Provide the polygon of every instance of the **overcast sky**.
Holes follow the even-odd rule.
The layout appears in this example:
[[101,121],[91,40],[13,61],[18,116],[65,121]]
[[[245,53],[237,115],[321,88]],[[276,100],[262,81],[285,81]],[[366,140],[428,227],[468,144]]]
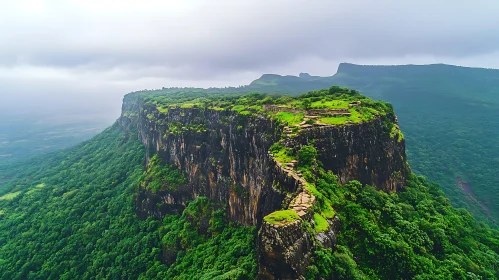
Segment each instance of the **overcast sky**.
[[306,72],[315,75],[333,75],[340,61],[363,64],[413,64],[442,63],[493,68],[499,68],[499,2],[495,0],[460,1],[452,0],[393,0],[316,0],[299,1],[291,0],[258,0],[246,1],[224,0],[197,1],[189,0],[180,1],[42,0],[0,0],[0,108],[13,108],[22,102],[25,108],[37,108],[61,102],[71,109],[78,107],[119,109],[122,94],[135,90],[174,86],[223,86],[247,84],[264,73],[295,74]]

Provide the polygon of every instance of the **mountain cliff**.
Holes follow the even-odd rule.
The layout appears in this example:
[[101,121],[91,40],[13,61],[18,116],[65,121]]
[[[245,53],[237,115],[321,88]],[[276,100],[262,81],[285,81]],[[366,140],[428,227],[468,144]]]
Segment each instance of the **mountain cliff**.
[[[471,211],[475,216],[492,224],[496,224],[499,219],[499,206],[497,199],[499,192],[499,178],[495,175],[498,171],[497,159],[489,155],[499,152],[499,146],[490,140],[499,138],[499,97],[497,89],[499,88],[499,70],[453,66],[444,64],[422,65],[372,66],[341,63],[335,75],[327,77],[308,76],[305,78],[294,76],[265,75],[251,83],[249,89],[271,92],[287,92],[296,94],[306,91],[315,90],[333,85],[344,86],[358,90],[368,97],[385,100],[393,104],[399,118],[400,125],[406,135],[408,157],[412,168],[429,179],[440,183],[444,191],[456,207],[462,207]],[[273,82],[262,83],[269,80]]]
[[[146,148],[146,164],[150,164],[152,158],[159,157],[161,161],[178,169],[185,175],[186,181],[173,187],[165,185],[153,191],[147,184],[142,184],[137,197],[138,215],[144,219],[150,216],[162,217],[168,214],[180,213],[189,201],[204,195],[216,203],[227,205],[227,217],[233,222],[260,227],[259,242],[260,278],[292,279],[304,274],[316,240],[326,247],[333,247],[335,240],[335,225],[339,222],[327,198],[323,198],[314,185],[319,170],[330,171],[336,174],[338,183],[343,184],[355,180],[388,192],[396,192],[402,189],[409,172],[406,160],[404,138],[398,129],[397,120],[390,105],[370,100],[351,90],[333,87],[327,90],[314,92],[294,98],[284,98],[258,95],[238,97],[226,102],[223,97],[165,102],[158,98],[150,100],[140,94],[130,95],[125,98],[120,124],[126,130],[138,130],[138,137]],[[302,223],[316,224],[318,219],[326,221],[326,228],[312,235],[307,235]],[[308,147],[315,154],[308,164],[302,157]],[[288,215],[289,220],[280,220],[281,215]]]

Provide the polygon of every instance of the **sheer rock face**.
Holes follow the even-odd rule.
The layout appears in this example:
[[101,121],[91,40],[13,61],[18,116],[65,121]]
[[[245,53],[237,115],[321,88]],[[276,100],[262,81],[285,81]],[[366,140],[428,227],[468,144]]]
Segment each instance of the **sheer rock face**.
[[[294,141],[298,143],[305,144],[312,142],[318,151],[318,159],[323,163],[326,170],[331,170],[338,175],[340,183],[344,184],[352,180],[357,180],[363,184],[368,184],[385,191],[398,191],[403,188],[409,171],[405,150],[405,140],[398,141],[397,137],[393,138],[384,130],[382,118],[368,122],[354,125],[340,126],[321,126],[308,129],[299,134]],[[396,123],[396,116],[386,116],[390,121]]]
[[[146,165],[153,154],[158,154],[166,163],[173,164],[183,171],[188,181],[174,191],[160,191],[153,193],[145,189],[140,189],[137,198],[137,213],[142,219],[151,216],[162,217],[168,213],[181,213],[187,201],[203,196],[226,205],[228,218],[245,225],[255,225],[260,228],[258,237],[259,267],[259,279],[299,279],[308,265],[308,260],[316,241],[327,247],[333,247],[336,240],[337,217],[329,221],[330,230],[316,234],[307,233],[301,225],[306,221],[313,225],[313,215],[305,215],[294,223],[280,228],[262,221],[264,216],[280,209],[287,209],[299,193],[303,192],[303,182],[296,176],[287,171],[268,154],[270,146],[280,139],[284,128],[265,116],[243,116],[234,111],[193,108],[169,108],[167,112],[160,112],[154,105],[144,105],[139,98],[135,100],[125,99],[122,115],[119,121],[124,130],[136,133],[146,148]],[[296,136],[285,141],[285,145],[297,148],[312,142],[319,152],[318,160],[322,162],[326,170],[331,170],[338,175],[340,183],[346,183],[351,180],[358,180],[363,184],[369,184],[386,191],[397,191],[402,188],[409,171],[406,165],[405,145],[404,140],[393,139],[383,125],[383,121],[397,122],[395,116],[387,116],[367,123],[338,126],[315,126],[304,129]]]
[[283,226],[266,223],[263,224],[259,235],[259,279],[296,279],[301,275],[303,275],[309,263],[309,259],[313,245],[312,238],[304,229],[302,220],[297,220],[294,222]]
[[[236,112],[199,109],[190,109],[172,108],[166,113],[160,113],[155,107],[141,106],[141,110],[135,121],[123,116],[121,122],[126,125],[136,123],[140,139],[146,147],[146,162],[156,153],[167,163],[173,164],[183,171],[189,184],[181,186],[174,192],[158,192],[154,194],[144,189],[139,190],[138,201],[138,213],[140,217],[145,218],[150,215],[161,217],[168,213],[179,211],[186,202],[200,196],[206,196],[213,200],[227,205],[227,213],[230,220],[239,222],[245,225],[259,225],[264,216],[280,208],[286,192],[294,192],[297,186],[275,167],[268,154],[269,147],[279,138],[280,129],[275,122],[264,117],[242,116]],[[171,132],[173,126],[189,128],[182,132]],[[280,182],[279,190],[272,187],[273,182]]]

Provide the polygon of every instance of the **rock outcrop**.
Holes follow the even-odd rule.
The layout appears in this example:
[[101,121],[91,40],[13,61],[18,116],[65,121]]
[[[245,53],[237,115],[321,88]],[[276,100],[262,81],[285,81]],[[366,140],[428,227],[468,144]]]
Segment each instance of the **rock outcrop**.
[[[137,198],[137,214],[143,218],[151,215],[161,217],[168,213],[180,212],[187,202],[199,196],[207,196],[212,200],[226,205],[228,219],[247,225],[255,225],[259,228],[259,277],[263,279],[295,279],[301,276],[308,264],[308,257],[316,241],[327,247],[332,247],[336,239],[337,217],[327,221],[330,225],[328,231],[315,234],[306,231],[303,223],[313,223],[312,210],[315,198],[304,186],[305,182],[300,173],[293,170],[292,165],[282,165],[269,154],[269,147],[285,134],[285,127],[263,114],[244,115],[235,111],[200,108],[187,108],[171,107],[166,110],[160,110],[153,105],[143,103],[138,94],[125,97],[120,123],[125,131],[136,132],[146,148],[146,164],[153,154],[158,154],[163,161],[174,165],[184,172],[188,182],[174,191],[160,191],[153,193],[146,189],[140,189]],[[396,122],[395,116],[387,115],[362,124],[328,125],[312,125],[301,128],[300,132],[284,141],[285,145],[296,148],[313,142],[319,153],[318,158],[327,170],[331,170],[338,175],[340,183],[356,180],[387,191],[398,191],[404,186],[407,170],[404,140],[393,138],[383,125],[385,121]],[[289,209],[298,213],[299,219],[282,225],[274,225],[263,221],[265,216],[279,209]]]
[[[167,113],[162,113],[152,106],[140,105],[139,114],[134,121],[126,115],[133,115],[125,109],[120,122],[125,126],[135,125],[141,140],[146,147],[146,157],[147,161],[153,154],[158,154],[163,161],[174,165],[184,172],[189,183],[174,192],[158,192],[153,195],[145,189],[139,190],[138,201],[138,213],[140,217],[154,216],[163,217],[170,209],[174,209],[199,196],[206,196],[216,202],[227,204],[227,213],[230,220],[239,222],[245,225],[259,225],[264,216],[282,207],[281,204],[287,193],[296,192],[297,185],[286,177],[272,162],[268,155],[269,148],[278,138],[281,130],[276,122],[264,117],[242,116],[236,112],[199,109],[170,108]],[[279,190],[273,187],[273,182],[280,182]],[[158,209],[165,209],[164,213]]]
[[285,225],[279,226],[268,223],[264,223],[260,229],[259,242],[259,279],[296,279],[305,272],[308,265],[309,258],[313,244],[312,243],[312,236],[303,228],[303,220],[299,219],[291,223]]
[[318,159],[324,164],[324,168],[338,175],[340,183],[344,184],[352,180],[357,180],[363,184],[368,184],[386,191],[398,191],[404,187],[405,179],[408,175],[407,161],[404,140],[399,141],[386,133],[383,122],[387,120],[396,123],[396,119],[394,115],[383,118],[379,118],[372,121],[353,125],[335,126],[317,126],[303,130],[292,141],[292,145],[305,145],[313,142],[318,151]]

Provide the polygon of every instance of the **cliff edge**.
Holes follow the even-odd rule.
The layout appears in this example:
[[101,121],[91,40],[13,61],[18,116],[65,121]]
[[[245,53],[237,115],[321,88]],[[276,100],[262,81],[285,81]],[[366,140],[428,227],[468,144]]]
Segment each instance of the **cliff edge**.
[[[137,213],[142,219],[152,215],[158,217],[181,211],[188,201],[200,196],[205,196],[225,207],[229,219],[245,225],[258,226],[259,279],[296,279],[302,277],[312,251],[316,246],[333,247],[336,239],[335,232],[339,221],[327,197],[317,185],[317,179],[328,174],[341,185],[354,180],[371,185],[388,192],[396,192],[402,188],[410,171],[406,161],[405,142],[390,104],[371,100],[352,90],[336,87],[315,91],[296,97],[257,94],[241,95],[166,94],[160,91],[131,93],[125,97],[120,124],[125,131],[136,132],[146,148],[146,166],[151,167],[151,159],[157,157],[167,167],[168,178],[153,184],[151,180],[143,180],[137,194]],[[146,175],[153,172],[149,167]]]

